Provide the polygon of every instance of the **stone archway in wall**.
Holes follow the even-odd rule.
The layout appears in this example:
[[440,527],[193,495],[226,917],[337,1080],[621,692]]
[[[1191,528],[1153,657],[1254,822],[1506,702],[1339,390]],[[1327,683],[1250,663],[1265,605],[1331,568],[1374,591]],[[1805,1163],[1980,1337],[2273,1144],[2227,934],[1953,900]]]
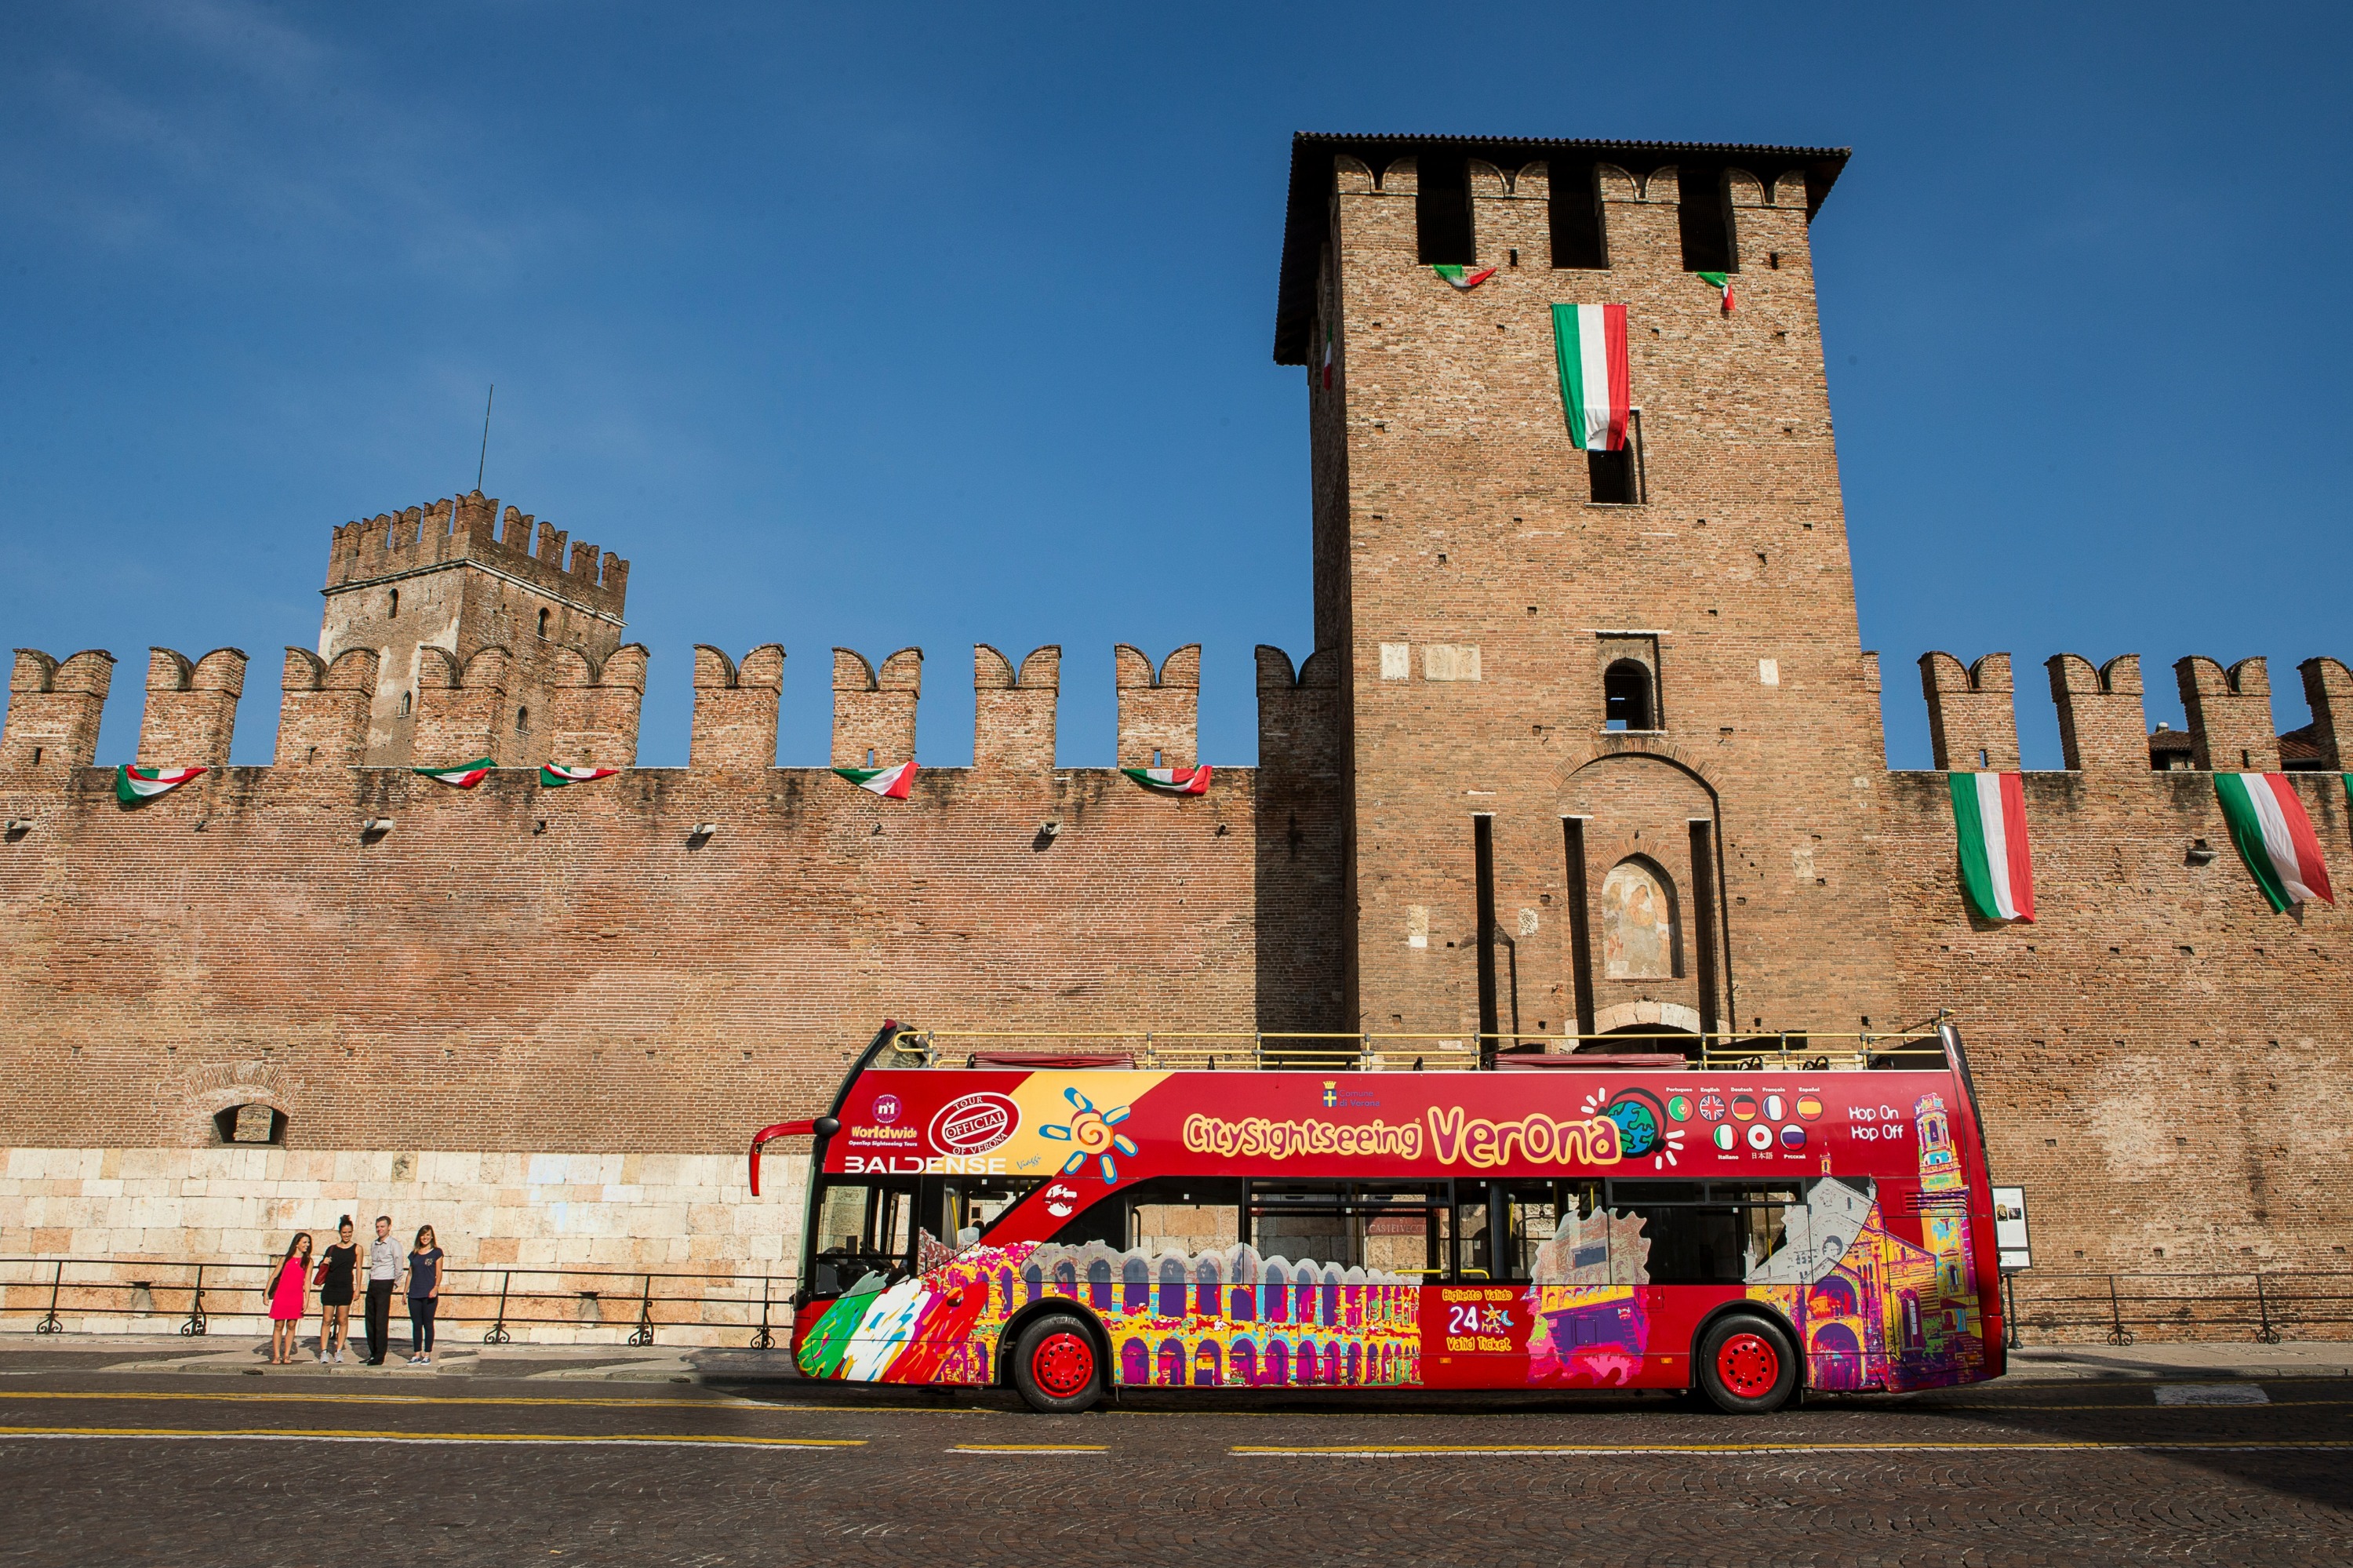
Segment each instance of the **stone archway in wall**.
[[1715,790],[1703,770],[1663,740],[1628,738],[1577,762],[1563,773],[1558,790],[1572,906],[1566,981],[1578,1000],[1579,1033],[1699,1033],[1727,1027],[1733,1013],[1720,864],[1720,821]]

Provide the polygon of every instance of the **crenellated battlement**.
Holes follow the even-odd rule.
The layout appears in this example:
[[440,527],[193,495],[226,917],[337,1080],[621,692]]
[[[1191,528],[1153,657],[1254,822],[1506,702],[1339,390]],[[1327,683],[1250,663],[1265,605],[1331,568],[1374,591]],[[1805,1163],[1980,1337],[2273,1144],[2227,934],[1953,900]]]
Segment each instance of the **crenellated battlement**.
[[617,620],[623,617],[629,562],[587,543],[570,543],[568,534],[509,504],[501,512],[500,503],[479,491],[333,528],[326,588],[329,594],[386,581],[407,574],[469,561],[515,576],[537,590]]
[[[2079,654],[2058,654],[2046,661],[2066,770],[2099,774],[2148,771],[2151,758],[2139,657],[2123,653],[2096,667]],[[2283,734],[2276,732],[2265,660],[2251,657],[2226,667],[2212,658],[2189,655],[2174,666],[2187,719],[2192,768],[2203,771],[2277,771],[2283,768]],[[2016,770],[2020,765],[2010,654],[1989,652],[1967,668],[1947,652],[1930,652],[1920,659],[1935,770]],[[2292,765],[2333,769],[2344,766],[2344,737],[2353,730],[2353,673],[2339,660],[2316,656],[2298,665],[2311,713],[2309,760]]]

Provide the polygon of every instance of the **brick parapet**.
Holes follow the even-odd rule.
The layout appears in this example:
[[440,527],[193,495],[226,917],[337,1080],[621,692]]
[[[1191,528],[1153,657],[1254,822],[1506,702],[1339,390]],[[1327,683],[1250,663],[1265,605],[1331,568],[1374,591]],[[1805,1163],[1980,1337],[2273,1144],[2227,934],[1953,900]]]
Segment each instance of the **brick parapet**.
[[786,652],[780,644],[769,643],[750,651],[739,667],[723,650],[702,644],[695,648],[693,713],[689,767],[694,772],[735,772],[772,768],[776,756],[778,708]]
[[94,760],[103,705],[110,689],[114,656],[101,650],[85,650],[60,662],[37,650],[17,649],[15,657],[5,728],[0,730],[0,769],[14,773],[40,772],[60,779],[72,768],[90,766]]
[[1137,648],[1123,643],[1114,648],[1117,724],[1116,757],[1120,767],[1189,768],[1198,764],[1200,646],[1193,643],[1173,650],[1155,670],[1151,658]]
[[192,661],[174,650],[152,648],[136,761],[146,767],[222,767],[228,762],[248,657],[240,649],[222,648]]
[[330,664],[306,649],[287,647],[281,679],[281,706],[276,743],[275,766],[281,768],[348,768],[360,766],[364,759],[371,706],[379,674],[379,656],[371,650],[352,650]]
[[2192,743],[2193,766],[2200,769],[2276,771],[2280,764],[2264,659],[2245,659],[2226,668],[2212,659],[2192,655],[2178,661],[2174,668]]
[[2353,672],[2340,660],[2316,656],[2300,662],[2298,669],[2313,719],[2314,738],[2323,768],[2340,770],[2353,769]]
[[1055,764],[1060,655],[1060,645],[1039,647],[1024,659],[1018,673],[1009,660],[991,645],[975,645],[975,768],[1036,773],[1052,770]]
[[1941,769],[2016,771],[2020,765],[2010,661],[2008,653],[1988,653],[1966,668],[1951,654],[1933,652],[1921,655],[1920,664],[1935,768]]
[[835,767],[889,767],[915,758],[917,706],[920,694],[923,653],[919,648],[903,648],[885,657],[879,670],[853,650],[834,648],[833,678],[834,699],[831,754]]

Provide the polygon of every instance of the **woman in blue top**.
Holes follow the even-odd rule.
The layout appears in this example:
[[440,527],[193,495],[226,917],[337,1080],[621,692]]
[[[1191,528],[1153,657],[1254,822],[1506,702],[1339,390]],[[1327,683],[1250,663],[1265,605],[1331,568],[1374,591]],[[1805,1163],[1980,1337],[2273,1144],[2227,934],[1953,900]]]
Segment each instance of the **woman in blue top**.
[[435,1313],[443,1281],[444,1253],[438,1245],[435,1229],[429,1224],[418,1228],[412,1251],[406,1260],[407,1309],[411,1323],[412,1353],[408,1365],[431,1365]]

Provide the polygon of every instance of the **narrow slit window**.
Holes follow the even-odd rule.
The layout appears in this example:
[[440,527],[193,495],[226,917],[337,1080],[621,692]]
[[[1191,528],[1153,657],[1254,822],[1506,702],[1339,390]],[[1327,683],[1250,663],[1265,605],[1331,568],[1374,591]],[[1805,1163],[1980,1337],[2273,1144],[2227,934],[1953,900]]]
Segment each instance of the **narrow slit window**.
[[551,613],[549,609],[543,608],[538,612],[537,621],[538,636],[543,640],[547,637]]
[[399,590],[396,588],[389,590],[387,619],[396,619],[399,611]]
[[519,736],[530,734],[530,717],[527,706],[518,707],[515,723],[516,732]]
[[1552,263],[1555,269],[1606,270],[1609,265],[1604,212],[1599,196],[1598,173],[1593,165],[1582,169],[1556,167],[1548,207]]

